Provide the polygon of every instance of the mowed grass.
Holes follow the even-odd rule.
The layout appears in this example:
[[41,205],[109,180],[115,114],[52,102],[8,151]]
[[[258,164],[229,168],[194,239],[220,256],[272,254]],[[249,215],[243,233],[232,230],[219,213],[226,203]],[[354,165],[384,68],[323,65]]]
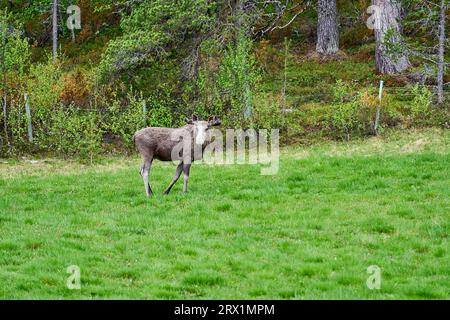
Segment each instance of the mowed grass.
[[[449,243],[450,224],[448,131],[424,131],[387,139],[378,138],[363,142],[327,144],[305,148],[293,146],[282,151],[279,174],[272,176],[260,176],[260,166],[243,165],[219,166],[193,165],[188,194],[181,194],[181,179],[168,197],[161,194],[173,175],[174,166],[156,162],[151,173],[152,186],[157,195],[149,199],[145,197],[137,158],[109,160],[100,165],[84,166],[58,161],[41,164],[9,163],[0,165],[0,298],[15,299],[67,299],[118,298],[163,299],[187,298],[200,299],[268,298],[283,299],[392,299],[396,298],[445,299],[450,298],[450,272]],[[78,265],[81,272],[81,290],[69,290],[66,286],[69,265]],[[371,291],[366,284],[370,264],[381,267],[381,289]]]

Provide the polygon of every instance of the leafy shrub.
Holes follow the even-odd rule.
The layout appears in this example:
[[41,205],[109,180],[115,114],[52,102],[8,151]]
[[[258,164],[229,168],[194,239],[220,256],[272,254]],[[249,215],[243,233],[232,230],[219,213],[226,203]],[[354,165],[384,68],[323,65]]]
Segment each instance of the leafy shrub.
[[246,119],[250,118],[252,110],[252,96],[258,77],[255,66],[255,60],[251,53],[253,43],[242,31],[238,35],[235,45],[229,44],[219,69],[217,81],[222,100],[223,105],[230,107],[224,110],[223,119],[224,123],[228,126],[237,126],[244,127]]
[[353,90],[352,86],[345,82],[339,79],[332,88],[333,95],[334,101],[338,103],[342,103],[348,101],[350,101],[353,95]]
[[61,79],[62,75],[61,65],[58,63],[53,63],[49,57],[47,62],[33,65],[30,70],[29,79],[27,83],[27,90],[30,100],[30,104],[34,112],[46,111],[57,105],[62,91],[62,83]]
[[51,114],[51,124],[47,141],[51,143],[53,151],[64,156],[78,155],[83,159],[88,159],[92,162],[94,156],[100,152],[104,130],[102,124],[102,118],[96,111],[86,112],[85,110],[69,109],[60,104]]
[[330,114],[329,123],[331,129],[338,137],[343,138],[350,140],[352,133],[357,133],[361,130],[362,125],[359,118],[359,105],[355,102],[348,102],[346,103],[339,103],[334,105],[332,113]]
[[412,124],[421,125],[430,113],[430,108],[432,100],[433,94],[427,87],[423,86],[416,85],[411,88],[412,99],[411,102],[406,105],[407,118],[411,125]]
[[299,141],[300,136],[304,139],[308,139],[317,136],[321,136],[328,132],[328,116],[330,112],[330,106],[319,103],[311,103],[302,105],[300,108],[293,108],[291,112],[285,113],[286,138],[290,141]]
[[126,147],[131,147],[133,142],[132,137],[136,131],[146,126],[146,115],[144,114],[143,105],[146,101],[141,96],[137,97],[132,93],[128,95],[128,99],[127,105],[123,105],[120,100],[116,100],[111,103],[108,110],[109,114],[107,122],[107,128],[112,134],[120,138]]
[[147,124],[154,127],[169,127],[173,125],[173,120],[172,113],[170,109],[167,105],[168,101],[165,99],[161,99],[161,97],[153,96],[149,100],[149,107],[147,115]]
[[280,129],[286,125],[284,115],[280,105],[282,105],[280,96],[275,96],[271,94],[260,94],[255,97],[254,101],[253,124],[254,128],[267,129]]
[[269,40],[261,40],[255,48],[255,57],[259,65],[263,68],[265,72],[276,73],[280,71],[280,69],[283,64],[283,56],[281,55],[279,50],[271,45]]
[[79,69],[74,72],[66,75],[64,77],[63,85],[60,97],[61,102],[67,105],[75,105],[79,107],[88,107],[89,103],[92,98],[93,88],[93,75],[88,74]]

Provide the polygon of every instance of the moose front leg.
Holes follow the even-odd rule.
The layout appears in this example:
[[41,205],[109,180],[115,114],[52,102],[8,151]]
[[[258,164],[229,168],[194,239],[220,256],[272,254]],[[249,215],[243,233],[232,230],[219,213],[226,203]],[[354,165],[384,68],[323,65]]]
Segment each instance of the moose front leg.
[[189,163],[190,164],[185,164],[183,165],[184,179],[183,192],[186,193],[187,191],[187,187],[189,176],[190,168],[191,164]]
[[183,164],[182,162],[177,166],[176,171],[176,172],[171,182],[164,192],[164,194],[168,194],[170,191],[172,187],[176,182],[179,178],[183,169]]

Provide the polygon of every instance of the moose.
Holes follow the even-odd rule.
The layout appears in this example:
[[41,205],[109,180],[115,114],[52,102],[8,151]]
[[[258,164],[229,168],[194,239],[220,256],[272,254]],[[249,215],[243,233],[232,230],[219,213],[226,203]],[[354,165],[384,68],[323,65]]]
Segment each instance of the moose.
[[192,162],[202,158],[195,158],[196,153],[194,148],[200,148],[202,153],[206,146],[208,141],[208,131],[211,127],[220,125],[221,121],[215,116],[209,117],[208,121],[202,121],[195,114],[186,126],[178,128],[150,127],[142,129],[136,132],[133,137],[136,147],[142,158],[143,162],[140,172],[144,182],[145,190],[147,196],[154,195],[149,182],[149,173],[152,163],[155,158],[161,161],[180,161],[176,169],[175,175],[169,185],[163,193],[167,195],[180,176],[183,171],[184,179],[183,192],[187,193],[187,185],[189,177],[190,167]]

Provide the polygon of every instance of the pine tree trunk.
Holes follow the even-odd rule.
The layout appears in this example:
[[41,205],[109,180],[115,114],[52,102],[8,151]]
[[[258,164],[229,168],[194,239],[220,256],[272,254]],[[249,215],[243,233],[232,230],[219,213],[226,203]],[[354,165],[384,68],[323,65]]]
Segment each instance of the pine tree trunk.
[[[387,32],[392,28],[394,32],[400,34],[402,30],[401,29],[400,20],[401,4],[396,0],[373,0],[373,5],[379,6],[379,15],[375,30],[376,47],[375,58],[378,72],[382,74],[397,74],[407,69],[410,65],[408,57],[402,54],[401,56],[392,57],[387,53],[387,49],[384,43],[384,39]],[[392,41],[401,41],[400,37],[394,37]]]
[[318,9],[317,39],[316,50],[318,53],[327,55],[331,54],[335,54],[339,49],[339,35],[338,28],[337,7],[336,0],[318,0]]
[[439,41],[438,64],[437,86],[438,98],[438,103],[441,104],[444,102],[443,87],[444,78],[445,64],[444,56],[445,54],[445,46],[446,38],[445,31],[446,9],[445,0],[441,0],[440,14],[439,31]]
[[55,62],[57,57],[58,39],[58,2],[57,0],[53,0],[52,11],[52,29],[53,49],[53,62]]

